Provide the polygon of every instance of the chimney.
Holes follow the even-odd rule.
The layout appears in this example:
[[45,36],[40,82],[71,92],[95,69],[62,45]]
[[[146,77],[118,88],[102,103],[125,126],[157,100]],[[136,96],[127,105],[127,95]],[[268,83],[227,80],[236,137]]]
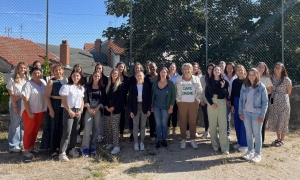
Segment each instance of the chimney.
[[94,46],[95,53],[96,52],[101,52],[101,46],[102,42],[101,39],[96,39]]
[[67,67],[69,67],[70,63],[70,45],[69,45],[67,40],[62,40],[62,44],[60,46],[60,62]]

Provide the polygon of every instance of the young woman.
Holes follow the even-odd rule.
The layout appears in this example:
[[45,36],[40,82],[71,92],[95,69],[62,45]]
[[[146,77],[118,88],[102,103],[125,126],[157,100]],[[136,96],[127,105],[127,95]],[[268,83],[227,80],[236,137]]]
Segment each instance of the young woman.
[[[103,70],[103,65],[99,63],[97,63],[95,67],[95,70],[93,71],[99,71],[101,75],[101,78],[103,82],[104,88],[105,89],[108,83],[108,77],[104,75]],[[97,138],[98,142],[102,142],[103,126],[104,120],[104,116],[102,113],[101,119],[99,125],[99,129],[98,136]],[[91,76],[90,78],[92,78]]]
[[150,64],[153,63],[149,60],[148,59],[145,63],[145,67],[144,74],[146,74],[146,75],[151,73]]
[[156,134],[157,138],[156,149],[159,149],[161,145],[164,149],[168,147],[166,140],[167,135],[168,131],[168,123],[169,113],[170,115],[173,111],[173,107],[175,102],[175,90],[174,83],[171,81],[167,79],[169,79],[168,74],[168,70],[165,66],[159,71],[159,75],[157,80],[153,82],[152,91],[152,110],[154,113],[156,125]]
[[[130,86],[129,95],[129,103],[128,107],[129,107],[130,116],[133,120],[133,128],[134,146],[134,150],[141,150],[143,151],[145,149],[144,144],[145,134],[145,130],[147,118],[150,114],[151,106],[151,94],[148,85],[144,83],[144,75],[143,71],[139,71],[135,74],[137,83]],[[138,132],[140,126],[140,128],[141,140],[139,145],[138,141]]]
[[[264,62],[259,62],[256,66],[256,68],[258,71],[260,75],[260,82],[264,84],[267,90],[268,96],[269,100],[272,92],[273,84],[270,77],[269,72],[269,70],[267,66]],[[264,143],[265,135],[265,127],[267,123],[265,122],[267,121],[266,118],[263,122],[262,131],[262,143]]]
[[243,65],[237,65],[236,67],[236,71],[237,79],[236,79],[232,82],[231,101],[231,110],[234,115],[234,122],[236,133],[237,140],[237,144],[233,145],[234,149],[238,149],[238,151],[243,152],[248,150],[246,136],[246,132],[245,128],[244,123],[239,117],[239,113],[238,115],[239,109],[239,105],[240,93],[245,77],[246,79],[247,73]]
[[[208,108],[207,106],[211,140],[213,150],[217,152],[221,146],[221,151],[226,155],[230,154],[229,153],[229,141],[227,135],[227,127],[226,106],[226,102],[225,100],[227,96],[228,98],[228,83],[223,77],[221,73],[221,69],[219,66],[215,66],[211,77],[207,83],[206,85],[205,92],[205,96],[208,102]],[[217,127],[219,127],[219,136],[218,138]]]
[[225,61],[220,61],[218,67],[219,65],[221,73],[223,76],[225,69],[226,65]]
[[44,75],[44,79],[48,84],[49,80],[50,80],[55,77],[54,72],[54,68],[55,64],[54,63],[50,63],[49,68],[50,70],[49,75],[48,73],[45,77]]
[[24,155],[27,157],[33,157],[33,154],[30,152],[39,152],[34,148],[34,144],[37,136],[37,134],[43,119],[43,117],[47,107],[44,99],[46,88],[46,83],[42,78],[41,80],[42,74],[42,70],[39,68],[32,68],[31,73],[32,77],[30,81],[26,82],[22,88],[22,94],[23,106],[21,111],[24,124],[24,135],[23,139],[24,143]]
[[[87,110],[84,117],[85,126],[83,136],[82,147],[81,145],[82,152],[82,156],[88,157],[89,155],[89,150],[91,154],[95,154],[96,153],[97,145],[97,138],[99,131],[99,125],[101,120],[103,120],[101,117],[101,113],[100,109],[103,108],[104,101],[105,97],[105,93],[103,79],[102,79],[100,71],[95,71],[90,79],[88,84],[86,84],[85,88],[84,103]],[[92,130],[92,135],[90,140],[90,134]]]
[[21,108],[21,104],[22,98],[21,94],[23,85],[29,80],[28,71],[28,65],[24,62],[19,62],[15,69],[14,74],[9,80],[6,86],[6,90],[7,89],[10,96],[9,108],[10,112],[10,119],[11,117],[8,133],[9,151],[12,152],[20,152],[23,146],[23,133],[24,135],[23,126],[23,121],[21,118],[21,113],[20,115]]
[[230,124],[231,118],[231,98],[232,84],[233,80],[237,78],[237,76],[235,74],[235,66],[233,62],[230,62],[226,64],[223,76],[224,76],[224,78],[228,83],[228,91],[229,95],[226,99],[226,104],[227,104],[226,108],[227,114],[227,135],[230,142],[230,134],[231,122]]
[[67,149],[69,143],[69,155],[75,157],[79,157],[79,152],[75,149],[77,136],[79,129],[79,122],[83,111],[84,103],[84,99],[83,101],[84,94],[83,79],[79,71],[73,70],[70,75],[68,79],[68,84],[63,85],[59,90],[59,94],[62,98],[62,102],[61,107],[65,108],[63,109],[63,132],[60,145],[59,156],[59,160],[64,161],[69,161],[69,160],[66,154]]
[[125,117],[127,102],[127,96],[129,88],[129,79],[127,75],[127,70],[126,66],[124,62],[120,62],[118,63],[117,63],[116,67],[119,71],[119,77],[121,81],[123,84],[124,90],[124,94],[123,101],[121,101],[125,104],[123,104],[123,108],[121,112],[120,122],[119,126],[120,130],[120,140],[124,140],[124,135],[123,137],[125,125]]
[[[247,78],[245,79],[244,83],[240,92],[239,107],[238,111],[240,119],[244,121],[246,132],[248,151],[242,158],[256,163],[261,161],[261,148],[262,144],[261,133],[262,123],[263,123],[268,106],[268,100],[267,91],[264,85],[259,81],[260,77],[259,73],[256,68],[251,68],[248,72]],[[255,141],[255,155],[253,151],[254,143]],[[253,138],[255,139],[253,143]]]
[[284,145],[285,136],[288,131],[289,131],[288,127],[290,118],[290,106],[289,95],[291,94],[292,88],[292,83],[290,79],[288,78],[288,74],[284,65],[280,62],[276,63],[274,69],[274,73],[271,78],[273,84],[273,88],[270,101],[268,117],[268,123],[270,130],[274,131],[277,135],[277,139],[276,140],[272,142],[272,145],[279,147],[283,145]]
[[203,89],[200,100],[200,104],[203,112],[204,118],[203,116],[204,121],[205,131],[200,138],[203,139],[205,139],[209,137],[210,135],[209,130],[208,132],[209,124],[208,120],[207,103],[207,99],[205,97],[205,92],[206,84],[209,80],[212,74],[212,71],[215,66],[213,63],[209,63],[206,69],[206,73],[200,78],[200,82]]
[[121,113],[124,107],[124,103],[122,102],[124,99],[124,86],[120,79],[120,75],[119,70],[115,68],[111,71],[110,75],[106,89],[106,96],[104,106],[105,110],[104,125],[104,134],[107,146],[106,149],[108,150],[114,147],[114,148],[111,152],[111,154],[116,154],[120,152],[119,139],[119,126]]
[[37,60],[33,62],[32,67],[33,68],[42,68],[41,63]]
[[63,109],[61,106],[61,96],[59,95],[59,91],[62,86],[67,83],[67,79],[63,77],[64,70],[62,65],[60,64],[56,64],[53,68],[54,76],[55,77],[48,81],[45,94],[45,100],[48,108],[46,113],[45,116],[45,123],[43,129],[42,139],[41,142],[40,149],[49,149],[52,154],[51,156],[53,157],[57,157],[58,155],[58,151],[57,151],[60,146],[60,141],[62,136],[63,122],[62,124]]
[[[76,142],[77,142],[79,145],[82,141],[80,134],[82,130],[83,132],[84,126],[84,122],[83,122],[85,111],[86,113],[86,108],[84,107],[82,114],[81,112],[81,117],[78,122],[79,124],[79,129]],[[79,73],[80,73],[81,79],[82,85],[85,86],[87,82],[87,78],[83,76],[83,70],[81,65],[80,64],[76,64],[73,66],[73,70]]]
[[[129,89],[132,85],[136,85],[137,81],[136,76],[135,78],[136,73],[140,72],[144,72],[144,69],[142,65],[138,62],[136,62],[133,68],[132,76],[129,79]],[[130,137],[130,141],[133,141],[134,137],[133,136],[133,120],[130,116],[129,118],[129,130],[131,133]],[[143,81],[144,83],[144,80]]]
[[196,128],[196,121],[198,110],[198,106],[199,106],[202,89],[199,78],[193,75],[193,68],[191,64],[189,63],[184,63],[182,66],[182,70],[183,74],[182,76],[177,78],[176,83],[176,99],[178,107],[179,114],[180,120],[180,126],[181,140],[182,138],[181,145],[181,149],[186,149],[186,135],[187,123],[189,123],[191,135],[190,136],[191,141],[190,141],[192,148],[196,149],[198,146],[195,140]]
[[[156,64],[153,62],[149,65],[150,69],[150,73],[145,76],[144,83],[148,84],[148,85],[150,89],[150,91],[152,90],[152,86],[154,81],[157,80],[158,77],[157,68]],[[149,117],[150,134],[151,141],[155,141],[156,135],[155,130],[156,132],[155,118],[153,113],[151,113]]]
[[[170,114],[168,122],[168,127],[170,127],[171,123],[171,119],[172,121],[172,133],[174,137],[176,134],[176,130],[178,118],[178,107],[176,103],[174,103],[173,110],[174,111]],[[180,76],[177,72],[176,68],[176,64],[175,63],[171,63],[169,67],[169,72],[168,77],[169,75],[169,80],[170,80],[174,83],[174,87],[176,82],[176,81],[179,76],[180,78]]]

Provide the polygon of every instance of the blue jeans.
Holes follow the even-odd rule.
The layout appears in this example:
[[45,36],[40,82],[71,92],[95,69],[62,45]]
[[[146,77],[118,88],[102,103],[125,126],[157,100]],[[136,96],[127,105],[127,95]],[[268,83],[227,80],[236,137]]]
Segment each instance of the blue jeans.
[[21,113],[20,115],[21,107],[21,100],[17,100],[19,101],[16,101],[19,112],[18,114],[14,114],[14,107],[12,103],[11,102],[9,103],[10,117],[11,117],[8,134],[9,148],[13,148],[19,146],[23,146],[23,137],[24,133],[23,126],[23,121],[21,118]]
[[246,135],[248,148],[248,151],[253,151],[253,145],[254,147],[253,140],[253,136],[255,140],[255,153],[259,155],[260,155],[262,144],[262,136],[261,131],[263,123],[258,123],[259,113],[254,113],[243,111],[244,119],[244,123],[246,131]]
[[154,113],[156,124],[156,133],[157,139],[158,141],[165,140],[167,135],[168,127],[168,116],[169,118],[168,110],[165,110],[154,107]]
[[226,113],[227,117],[227,136],[230,136],[231,126],[230,122],[231,120],[231,107],[229,107],[226,103],[226,111],[227,115]]
[[238,111],[239,107],[239,99],[238,97],[234,97],[234,107],[235,111],[234,116],[234,122],[236,133],[237,140],[238,144],[244,147],[247,147],[246,130],[245,129],[244,121],[242,121],[239,117]]

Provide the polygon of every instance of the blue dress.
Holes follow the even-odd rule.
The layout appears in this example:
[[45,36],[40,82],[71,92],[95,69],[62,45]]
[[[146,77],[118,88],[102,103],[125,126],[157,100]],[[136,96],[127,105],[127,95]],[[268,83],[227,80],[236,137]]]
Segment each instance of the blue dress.
[[[42,138],[41,142],[40,149],[51,149],[49,150],[53,153],[58,151],[57,150],[60,146],[60,142],[62,134],[63,126],[62,120],[63,114],[63,109],[61,106],[61,99],[56,99],[50,98],[51,103],[55,114],[53,119],[51,117],[49,113],[49,108],[47,108],[47,111],[44,118],[45,122],[44,122]],[[62,86],[67,83],[66,78],[61,79],[63,80],[58,80],[54,78],[50,79],[53,81],[51,96],[60,96],[59,91]]]

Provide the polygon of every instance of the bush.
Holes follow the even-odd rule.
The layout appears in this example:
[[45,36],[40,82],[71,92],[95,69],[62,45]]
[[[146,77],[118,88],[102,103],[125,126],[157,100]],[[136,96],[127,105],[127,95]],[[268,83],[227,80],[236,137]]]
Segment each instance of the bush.
[[[9,111],[9,96],[8,92],[6,88],[6,85],[7,83],[3,81],[1,82],[0,80],[0,112],[3,113],[8,113]],[[3,79],[4,78],[2,73],[0,71],[0,79]]]

